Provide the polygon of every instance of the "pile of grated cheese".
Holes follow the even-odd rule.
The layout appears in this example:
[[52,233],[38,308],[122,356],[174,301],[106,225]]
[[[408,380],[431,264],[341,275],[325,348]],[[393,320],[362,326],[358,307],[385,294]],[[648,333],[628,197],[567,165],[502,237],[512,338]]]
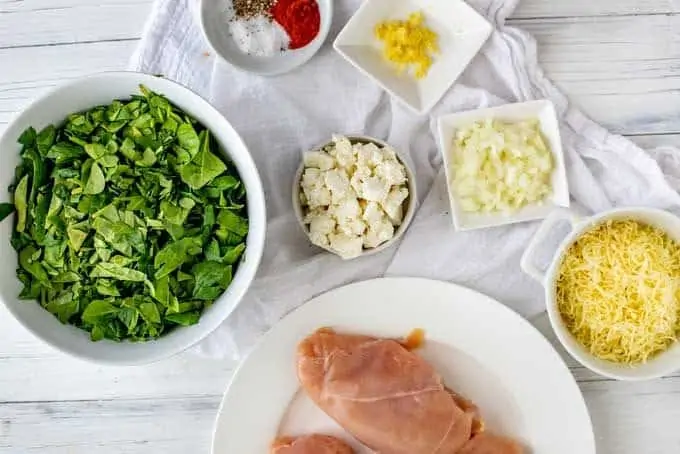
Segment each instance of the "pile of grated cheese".
[[586,233],[568,249],[561,263],[556,288],[558,309],[568,329],[593,355],[604,360],[629,365],[642,363],[667,349],[675,341],[680,330],[680,245],[660,229],[635,221],[609,221],[595,227]]

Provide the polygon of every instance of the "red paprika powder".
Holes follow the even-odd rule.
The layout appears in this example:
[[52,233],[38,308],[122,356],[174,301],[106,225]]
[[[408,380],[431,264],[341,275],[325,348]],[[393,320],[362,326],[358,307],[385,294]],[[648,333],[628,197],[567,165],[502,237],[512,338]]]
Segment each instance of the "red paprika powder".
[[290,39],[289,49],[295,49],[302,48],[314,40],[320,29],[320,12],[316,0],[278,0],[273,6],[271,10],[271,14],[275,21],[279,23],[289,35]]

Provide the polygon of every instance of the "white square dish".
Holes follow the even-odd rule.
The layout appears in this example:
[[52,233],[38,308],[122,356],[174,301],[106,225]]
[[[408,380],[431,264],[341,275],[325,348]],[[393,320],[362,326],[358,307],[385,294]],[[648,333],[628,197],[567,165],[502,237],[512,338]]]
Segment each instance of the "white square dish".
[[[338,53],[391,94],[419,114],[425,114],[436,104],[462,73],[489,37],[493,29],[490,23],[462,0],[366,0],[342,30],[334,42],[334,47]],[[384,20],[406,19],[411,13],[421,11],[424,15],[427,26],[438,35],[440,52],[436,55],[427,76],[419,80],[405,72],[400,74],[394,65],[383,58],[381,44],[374,34],[375,26]]]
[[[439,147],[445,168],[448,192],[451,205],[451,212],[455,228],[460,231],[477,229],[541,219],[545,218],[557,207],[569,207],[570,201],[564,156],[557,117],[554,105],[548,99],[521,103],[509,104],[497,107],[456,113],[442,116],[438,118]],[[475,122],[489,118],[513,122],[535,118],[539,121],[541,133],[549,145],[555,164],[551,179],[552,195],[541,204],[530,204],[513,213],[474,213],[464,212],[459,205],[452,183],[455,177],[452,167],[452,161],[454,150],[453,143],[456,131]]]

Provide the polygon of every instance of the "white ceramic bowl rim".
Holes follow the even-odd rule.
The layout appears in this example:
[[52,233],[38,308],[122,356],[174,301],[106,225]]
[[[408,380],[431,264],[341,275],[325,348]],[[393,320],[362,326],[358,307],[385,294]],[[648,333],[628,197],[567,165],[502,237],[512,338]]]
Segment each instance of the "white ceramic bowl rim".
[[[622,365],[603,360],[592,355],[583,345],[579,343],[566,327],[557,307],[555,295],[556,285],[560,264],[568,248],[588,231],[608,220],[625,219],[636,220],[662,229],[677,241],[680,241],[680,218],[664,210],[642,207],[630,207],[610,210],[591,217],[579,218],[571,210],[557,209],[544,221],[522,257],[521,264],[523,271],[542,283],[545,289],[546,307],[553,330],[568,353],[585,367],[603,376],[622,381],[638,381],[659,378],[680,369],[680,342],[671,345],[669,349],[653,358],[646,363],[633,366]],[[564,221],[569,222],[572,226],[572,230],[562,241],[558,247],[547,270],[539,270],[532,264],[537,249],[558,223]]]
[[[418,200],[415,176],[407,163],[396,149],[383,140],[364,135],[344,135],[353,143],[357,142],[370,143],[374,143],[382,148],[390,148],[395,151],[396,156],[405,168],[407,176],[407,183],[409,191],[409,196],[404,202],[407,206],[402,223],[396,230],[393,238],[375,248],[368,249],[364,249],[361,255],[355,258],[370,256],[379,253],[395,244],[406,232],[415,216]],[[293,183],[292,198],[295,215],[300,226],[307,237],[309,237],[309,230],[304,222],[304,211],[300,202],[300,184],[305,167],[303,161],[298,168]],[[333,142],[327,141],[319,145],[311,148],[311,150],[320,150]],[[327,248],[321,248],[336,255],[335,252]]]
[[[124,99],[137,92],[140,84],[164,95],[174,104],[181,108],[210,130],[222,149],[235,166],[247,190],[249,229],[246,252],[230,286],[211,307],[205,310],[198,324],[190,327],[179,327],[157,340],[140,343],[103,341],[93,342],[89,340],[89,334],[71,325],[64,325],[34,301],[19,301],[17,297],[21,286],[15,274],[16,261],[9,260],[0,281],[0,299],[19,322],[37,337],[56,349],[84,360],[103,364],[134,365],[150,363],[176,354],[194,345],[216,329],[238,305],[254,278],[263,253],[266,227],[266,212],[263,188],[256,166],[244,142],[226,119],[204,99],[186,87],[162,77],[133,72],[122,71],[98,73],[80,78],[59,86],[35,100],[12,120],[0,138],[0,149],[11,155],[0,170],[0,179],[8,183],[13,178],[14,164],[18,163],[20,146],[15,141],[28,125],[38,128],[63,122],[68,114],[111,102],[115,99]],[[8,221],[0,224],[0,250],[13,257],[17,255],[8,242],[14,224]]]

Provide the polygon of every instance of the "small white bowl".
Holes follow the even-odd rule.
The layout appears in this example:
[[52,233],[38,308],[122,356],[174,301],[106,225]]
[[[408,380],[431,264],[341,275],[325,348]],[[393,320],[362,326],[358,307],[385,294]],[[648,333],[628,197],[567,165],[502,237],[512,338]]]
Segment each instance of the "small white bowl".
[[[521,267],[524,272],[545,286],[545,299],[550,322],[559,340],[571,356],[587,368],[603,376],[624,381],[635,381],[648,380],[662,377],[680,369],[680,342],[676,341],[669,349],[643,364],[631,366],[605,361],[591,354],[567,329],[558,308],[555,293],[560,264],[565,253],[582,235],[594,227],[609,220],[636,220],[656,227],[664,231],[674,240],[680,242],[680,218],[663,210],[648,208],[622,208],[608,211],[596,216],[581,219],[569,210],[555,210],[542,224],[521,258]],[[570,223],[572,229],[559,246],[549,266],[544,270],[536,266],[538,249],[546,240],[560,222]]]
[[[361,71],[380,85],[393,96],[419,114],[425,114],[437,103],[463,72],[491,35],[493,28],[490,23],[462,0],[366,0],[342,30],[334,42],[336,51]],[[393,65],[384,59],[382,52],[382,45],[374,35],[375,26],[385,20],[406,19],[410,13],[422,11],[425,17],[426,23],[439,37],[440,53],[435,56],[433,64],[426,77],[418,80],[406,73],[399,74]]]
[[[9,243],[14,224],[10,218],[0,224],[0,254],[3,258],[0,276],[0,300],[23,326],[50,346],[69,354],[92,362],[119,365],[137,365],[153,362],[176,354],[199,342],[219,326],[239,304],[255,276],[264,248],[266,224],[266,213],[263,187],[255,164],[244,142],[226,119],[206,101],[185,87],[164,78],[133,72],[112,72],[88,76],[60,86],[36,100],[12,121],[0,138],[0,148],[3,164],[0,168],[0,186],[5,190],[14,179],[14,168],[20,161],[20,146],[16,140],[29,125],[39,130],[50,124],[59,125],[69,114],[108,104],[117,99],[129,99],[131,95],[138,94],[140,84],[167,97],[170,101],[192,116],[209,129],[225,154],[234,164],[246,188],[249,224],[245,254],[230,286],[202,315],[198,324],[187,327],[178,327],[157,340],[139,343],[104,340],[93,342],[87,332],[72,325],[63,324],[35,301],[19,300],[22,285],[16,276],[17,254]],[[10,194],[3,191],[2,200],[8,200]]]
[[229,33],[229,26],[226,16],[224,5],[226,0],[201,0],[200,11],[200,23],[204,36],[216,54],[224,60],[241,70],[265,76],[273,76],[288,72],[304,64],[314,56],[322,46],[329,32],[333,14],[332,0],[316,0],[319,6],[321,21],[319,33],[313,41],[303,48],[288,51],[269,57],[254,56],[243,53],[238,47]]
[[[401,225],[395,231],[393,238],[375,248],[365,249],[360,257],[376,254],[390,247],[397,242],[405,233],[414,218],[418,202],[415,175],[402,157],[400,156],[398,151],[382,140],[362,135],[349,135],[347,136],[351,143],[373,143],[382,148],[389,147],[395,150],[397,157],[404,167],[406,172],[409,195],[407,199],[403,202],[404,212],[404,218]],[[305,167],[303,161],[300,165],[295,175],[292,192],[292,199],[294,212],[300,226],[308,237],[310,234],[308,226],[304,223],[305,211],[301,202],[301,182]],[[313,148],[312,150],[319,150],[330,144],[330,141]],[[335,252],[327,248],[321,248],[327,251],[335,254]]]
[[[570,201],[564,156],[556,112],[553,103],[547,100],[540,100],[521,103],[509,104],[497,107],[456,113],[439,117],[438,124],[439,148],[443,158],[453,221],[456,230],[460,231],[477,229],[541,219],[545,219],[556,207],[569,208]],[[552,195],[541,204],[530,204],[511,214],[497,213],[473,213],[465,212],[460,208],[452,183],[455,176],[452,169],[453,143],[457,130],[469,126],[475,122],[491,118],[512,122],[530,119],[538,119],[542,133],[548,144],[553,155],[555,166],[551,179]]]

